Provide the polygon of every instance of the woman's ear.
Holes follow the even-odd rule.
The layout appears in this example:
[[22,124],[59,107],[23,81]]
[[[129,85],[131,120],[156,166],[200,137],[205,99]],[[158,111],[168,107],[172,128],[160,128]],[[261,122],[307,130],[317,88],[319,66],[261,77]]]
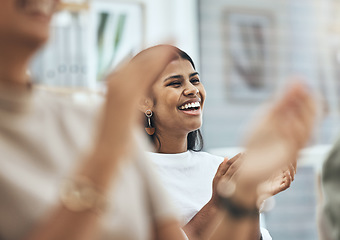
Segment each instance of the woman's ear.
[[144,113],[148,110],[152,110],[153,106],[153,102],[151,98],[147,97],[143,97],[139,102],[138,107],[140,111]]

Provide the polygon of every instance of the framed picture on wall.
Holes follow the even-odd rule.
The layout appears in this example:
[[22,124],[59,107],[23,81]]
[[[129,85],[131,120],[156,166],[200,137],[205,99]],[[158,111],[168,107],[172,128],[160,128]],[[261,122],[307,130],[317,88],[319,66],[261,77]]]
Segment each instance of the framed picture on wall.
[[91,14],[92,24],[90,37],[93,51],[90,59],[92,67],[92,76],[97,82],[105,79],[106,74],[113,69],[123,60],[132,56],[141,51],[145,44],[144,37],[145,36],[144,31],[145,24],[144,13],[144,8],[143,4],[135,2],[127,1],[101,0],[94,0],[91,4]]
[[30,67],[30,72],[37,83],[50,86],[80,88],[88,88],[95,89],[103,87],[102,81],[108,72],[112,70],[124,59],[133,56],[144,48],[145,29],[144,4],[131,1],[107,0],[63,0],[62,8],[53,18],[51,30],[51,38],[44,48],[37,55]]
[[229,8],[223,11],[222,26],[223,37],[224,61],[225,76],[227,88],[227,95],[230,100],[241,101],[260,101],[268,98],[275,87],[277,78],[276,73],[277,63],[274,49],[276,48],[274,28],[275,24],[273,15],[267,11],[240,9],[231,9]]

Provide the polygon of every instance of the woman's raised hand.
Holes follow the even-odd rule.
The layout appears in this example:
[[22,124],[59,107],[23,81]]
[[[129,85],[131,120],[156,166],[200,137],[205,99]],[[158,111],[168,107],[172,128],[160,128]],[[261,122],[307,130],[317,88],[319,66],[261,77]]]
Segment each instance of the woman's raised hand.
[[[314,98],[305,90],[305,86],[301,83],[297,82],[288,89],[280,100],[265,114],[261,118],[259,123],[252,133],[250,134],[246,145],[247,153],[244,157],[242,166],[236,175],[234,183],[238,185],[237,190],[243,192],[240,197],[240,201],[245,200],[245,204],[252,204],[249,197],[252,194],[255,200],[259,185],[281,169],[291,165],[296,166],[296,160],[300,149],[305,146],[313,131],[314,124],[316,119],[316,104]],[[296,170],[290,169],[290,175]]]
[[218,184],[221,180],[225,182],[229,181],[234,174],[238,169],[241,164],[242,153],[236,154],[233,158],[229,159],[226,157],[222,163],[219,166],[213,180],[213,189],[211,201],[215,206],[218,206],[218,202],[219,196],[218,198],[217,188]]
[[158,46],[136,55],[132,60],[118,68],[118,69],[107,76],[107,93],[101,121],[99,126],[97,138],[94,143],[93,149],[90,153],[88,159],[88,163],[84,169],[80,171],[81,174],[97,180],[98,185],[105,186],[110,183],[118,162],[124,156],[131,152],[135,146],[133,132],[140,121],[137,106],[141,98],[166,67],[175,57],[175,52],[166,46]]
[[126,64],[122,65],[119,69],[108,75],[107,80],[107,88],[108,88],[103,120],[99,134],[99,140],[100,144],[108,144],[112,146],[120,146],[116,149],[126,150],[131,134],[132,129],[138,122],[138,115],[137,104],[140,99],[163,71],[170,61],[174,59],[175,53],[168,46],[157,46],[148,51],[139,54]]
[[289,188],[291,184],[294,180],[295,172],[295,167],[291,164],[286,168],[281,170],[281,169],[275,172],[265,181],[258,186],[258,192],[259,198],[263,199],[264,200],[281,192]]

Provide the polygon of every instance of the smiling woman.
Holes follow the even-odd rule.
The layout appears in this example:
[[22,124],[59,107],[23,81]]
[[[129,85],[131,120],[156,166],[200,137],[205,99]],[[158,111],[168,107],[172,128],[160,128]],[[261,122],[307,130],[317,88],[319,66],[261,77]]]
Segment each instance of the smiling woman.
[[[150,137],[157,151],[148,153],[151,159],[156,166],[161,176],[163,183],[180,211],[182,228],[190,239],[208,239],[219,222],[219,199],[216,186],[224,176],[232,175],[232,172],[239,168],[242,158],[238,154],[234,159],[228,160],[221,157],[202,152],[202,137],[200,131],[204,104],[206,96],[206,92],[192,59],[183,51],[175,47],[171,46],[177,57],[168,64],[150,90],[148,95],[142,102],[141,111],[153,113],[146,118],[148,126],[150,119],[155,131]],[[267,197],[274,195],[288,188],[294,176],[294,171],[291,167],[284,170],[273,174],[273,178],[267,180],[262,186],[260,194]],[[252,220],[252,239],[259,239],[262,234],[262,239],[271,239],[267,230],[259,227],[259,212],[258,210]],[[146,54],[150,49],[141,52]]]
[[[179,59],[170,63],[160,77],[165,81],[157,81],[152,88],[153,98],[149,101],[152,106],[151,110],[154,112],[154,122],[156,130],[157,130],[155,134],[160,138],[161,142],[167,141],[171,141],[175,139],[186,139],[188,132],[197,131],[201,127],[202,121],[202,110],[204,105],[205,95],[205,90],[199,79],[198,73],[194,69],[190,62],[186,60]],[[186,144],[180,144],[184,148],[179,150],[176,146],[177,151],[187,150]],[[160,151],[169,151],[161,147]],[[171,131],[171,135],[167,134]]]
[[176,153],[188,150],[201,150],[203,147],[203,141],[201,133],[199,129],[202,123],[202,114],[206,93],[203,85],[200,80],[199,73],[195,70],[195,66],[193,61],[189,55],[177,48],[170,46],[177,56],[166,68],[151,89],[151,96],[145,98],[144,105],[142,109],[144,112],[148,110],[154,113],[150,119],[156,130],[150,137],[157,147],[159,152],[167,152]]

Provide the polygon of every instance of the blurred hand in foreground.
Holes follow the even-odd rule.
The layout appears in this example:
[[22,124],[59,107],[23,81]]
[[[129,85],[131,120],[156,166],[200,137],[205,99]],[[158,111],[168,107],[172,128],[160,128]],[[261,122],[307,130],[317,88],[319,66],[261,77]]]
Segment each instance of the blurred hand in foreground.
[[[275,194],[289,187],[295,173],[296,161],[300,149],[303,148],[310,138],[316,119],[316,103],[313,97],[302,83],[297,82],[292,85],[276,103],[263,115],[254,129],[250,134],[246,145],[247,153],[244,157],[242,165],[232,178],[233,183],[237,185],[236,191],[234,197],[246,206],[252,206],[254,202],[259,206],[258,200],[264,199],[258,195],[264,194],[263,189],[267,189],[267,194]],[[269,179],[269,183],[264,182]]]

